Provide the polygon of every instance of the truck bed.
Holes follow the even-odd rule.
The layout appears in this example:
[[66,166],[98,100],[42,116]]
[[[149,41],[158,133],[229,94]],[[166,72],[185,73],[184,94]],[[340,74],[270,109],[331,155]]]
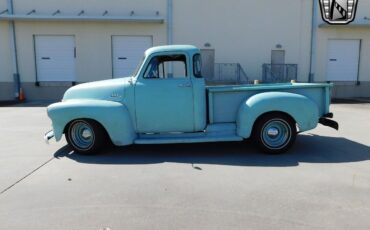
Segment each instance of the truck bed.
[[330,98],[330,89],[333,84],[325,83],[283,83],[279,84],[258,84],[254,85],[250,84],[242,85],[206,86],[208,101],[208,116],[210,123],[224,123],[235,122],[238,110],[241,104],[242,103],[252,96],[259,93],[276,91],[283,92],[288,92],[303,95],[307,97],[317,104],[320,116],[321,116],[329,112]]

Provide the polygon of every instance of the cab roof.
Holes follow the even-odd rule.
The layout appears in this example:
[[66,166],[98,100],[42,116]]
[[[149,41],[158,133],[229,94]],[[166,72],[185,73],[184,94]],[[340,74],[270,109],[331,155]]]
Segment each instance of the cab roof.
[[145,55],[148,56],[155,53],[168,52],[179,52],[179,51],[187,53],[190,55],[192,55],[200,52],[198,48],[192,45],[166,45],[164,46],[158,46],[150,48],[149,49],[145,51]]

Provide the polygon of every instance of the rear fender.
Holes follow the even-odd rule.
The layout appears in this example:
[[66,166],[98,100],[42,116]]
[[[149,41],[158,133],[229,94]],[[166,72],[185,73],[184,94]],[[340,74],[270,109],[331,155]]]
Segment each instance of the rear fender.
[[64,102],[54,103],[47,108],[48,114],[52,121],[53,129],[55,135],[55,139],[59,141],[63,135],[66,125],[70,122],[76,119],[92,119],[100,123],[104,127],[112,141],[116,145],[125,145],[132,144],[136,136],[129,113],[125,105],[118,102],[107,101],[103,100],[69,100]]
[[256,94],[242,103],[239,109],[237,117],[237,134],[244,138],[250,137],[255,121],[263,114],[271,112],[280,112],[288,114],[294,119],[298,126],[300,132],[306,131],[314,128],[317,126],[319,119],[319,115],[318,106],[311,100],[305,96],[297,94],[284,92],[266,92],[264,93]]

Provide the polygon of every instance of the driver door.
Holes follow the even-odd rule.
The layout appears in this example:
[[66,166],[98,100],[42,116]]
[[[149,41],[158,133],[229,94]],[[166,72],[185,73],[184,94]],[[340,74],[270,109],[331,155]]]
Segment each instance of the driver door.
[[137,128],[139,133],[155,133],[178,132],[194,132],[193,90],[193,86],[188,71],[188,62],[185,54],[169,54],[152,57],[145,69],[144,74],[138,78],[135,87],[135,96],[136,116]]

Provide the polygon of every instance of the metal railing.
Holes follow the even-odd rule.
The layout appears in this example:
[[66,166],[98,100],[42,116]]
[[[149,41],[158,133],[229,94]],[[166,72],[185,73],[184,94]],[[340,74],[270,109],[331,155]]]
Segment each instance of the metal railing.
[[240,64],[238,63],[215,63],[214,68],[214,72],[213,76],[207,77],[206,80],[207,84],[245,84],[249,82],[249,79],[247,75]]
[[297,64],[263,64],[262,68],[263,72],[262,81],[266,83],[279,83],[288,82],[292,80],[297,80]]

